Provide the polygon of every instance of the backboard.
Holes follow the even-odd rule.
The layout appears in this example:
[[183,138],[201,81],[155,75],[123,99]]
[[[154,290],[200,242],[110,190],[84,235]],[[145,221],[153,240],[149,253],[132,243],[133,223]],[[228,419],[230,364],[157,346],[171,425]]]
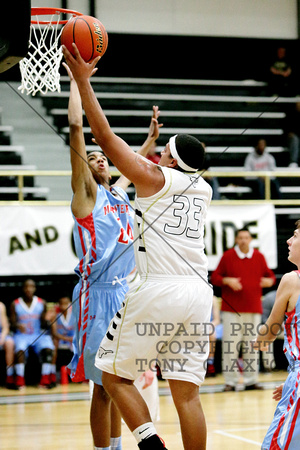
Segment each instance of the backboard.
[[28,49],[31,18],[31,0],[5,0],[1,5],[1,16],[0,37],[0,73],[4,72],[12,67],[26,56]]

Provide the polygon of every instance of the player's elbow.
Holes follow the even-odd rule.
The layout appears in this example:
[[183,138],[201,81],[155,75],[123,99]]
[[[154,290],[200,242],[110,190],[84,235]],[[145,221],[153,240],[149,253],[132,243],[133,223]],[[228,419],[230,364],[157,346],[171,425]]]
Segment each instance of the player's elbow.
[[81,120],[79,120],[73,119],[73,120],[69,122],[69,128],[70,134],[82,133],[82,125]]

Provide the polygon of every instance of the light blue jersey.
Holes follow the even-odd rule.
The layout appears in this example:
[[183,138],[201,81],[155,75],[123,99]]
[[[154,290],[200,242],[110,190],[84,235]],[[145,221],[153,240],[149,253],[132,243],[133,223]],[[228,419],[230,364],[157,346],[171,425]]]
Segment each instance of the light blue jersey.
[[14,301],[15,311],[17,319],[17,323],[25,327],[25,331],[21,332],[18,327],[14,335],[15,348],[15,352],[22,351],[27,352],[29,347],[32,347],[37,354],[44,349],[49,349],[53,350],[54,348],[53,342],[51,336],[45,333],[41,328],[41,317],[45,307],[42,299],[34,295],[30,306],[27,305],[21,297],[15,300]]
[[[72,314],[72,308],[69,308],[67,311],[66,317],[61,313],[58,314],[56,321],[57,333],[65,337],[72,338],[74,337],[75,331],[75,326],[74,317]],[[61,349],[68,349],[72,351],[72,346],[71,342],[60,339],[58,343],[58,348]]]
[[[284,352],[289,363],[288,370],[289,374],[284,384],[282,392],[282,396],[275,411],[273,420],[264,439],[261,450],[277,450],[281,449],[298,450],[300,446],[300,356],[300,298],[299,296],[295,308],[291,311],[285,313],[284,346]],[[297,270],[296,272],[300,278],[300,271]]]
[[114,188],[113,191],[116,195],[114,195],[102,186],[98,185],[96,204],[92,213],[83,219],[74,218],[75,224],[73,232],[76,254],[79,259],[79,263],[74,271],[83,279],[88,279],[91,284],[94,281],[112,281],[116,275],[119,279],[124,278],[134,269],[134,260],[132,247],[133,237],[133,220],[131,216],[131,208],[128,196],[121,188]]
[[74,356],[69,366],[71,379],[76,382],[90,379],[101,385],[102,372],[94,366],[95,356],[101,341],[106,332],[111,319],[120,307],[128,288],[125,278],[135,267],[133,247],[133,221],[130,203],[127,194],[120,188],[114,188],[111,193],[102,186],[98,185],[96,204],[91,214],[82,219],[74,218],[75,224],[73,233],[74,237],[76,253],[79,259],[79,263],[75,270],[81,280],[76,286],[73,292],[73,305],[72,312],[76,322],[73,346]]

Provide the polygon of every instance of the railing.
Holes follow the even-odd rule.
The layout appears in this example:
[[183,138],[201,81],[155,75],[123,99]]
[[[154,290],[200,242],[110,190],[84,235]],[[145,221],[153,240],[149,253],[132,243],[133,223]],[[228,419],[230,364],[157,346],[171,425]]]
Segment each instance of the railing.
[[[253,200],[241,199],[231,200],[227,199],[221,200],[214,200],[213,204],[219,205],[232,204],[244,204],[271,203],[276,206],[285,205],[300,205],[300,170],[288,170],[265,171],[256,171],[255,176],[265,178],[265,199],[261,200]],[[18,183],[18,200],[0,200],[0,205],[54,205],[70,205],[70,199],[66,200],[24,200],[24,178],[29,176],[34,177],[41,177],[45,176],[50,177],[59,177],[64,176],[71,177],[71,170],[26,170],[0,170],[0,177],[17,177]],[[299,199],[271,199],[271,177],[284,178],[299,178]],[[238,170],[224,171],[226,170],[216,170],[214,171],[207,171],[202,175],[206,178],[209,177],[228,178],[232,182],[236,178],[240,178],[253,177],[255,173],[253,172]],[[111,170],[111,175],[115,177],[121,174],[116,170]]]

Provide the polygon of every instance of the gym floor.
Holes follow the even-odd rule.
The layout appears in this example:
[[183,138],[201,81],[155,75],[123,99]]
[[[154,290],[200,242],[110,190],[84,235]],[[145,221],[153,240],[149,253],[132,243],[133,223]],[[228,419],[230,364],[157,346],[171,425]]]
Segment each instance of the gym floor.
[[[29,449],[33,450],[60,449],[80,450],[93,448],[89,424],[89,384],[71,384],[60,385],[49,391],[33,387],[27,387],[21,391],[11,391],[0,387],[0,449]],[[243,391],[240,384],[241,391],[226,393],[222,392],[224,385],[223,375],[218,375],[214,378],[207,378],[200,390],[200,397],[206,417],[208,433],[207,450],[227,449],[234,450],[254,450],[259,448],[273,416],[276,404],[272,397],[272,390],[278,385],[285,381],[288,372],[279,371],[259,375],[259,382],[264,386],[264,391]],[[173,450],[183,449],[181,440],[179,423],[176,411],[172,401],[167,381],[159,381],[160,419],[156,424],[157,433],[165,440],[167,448]],[[135,440],[125,424],[123,424],[122,434],[123,438],[123,450],[127,450],[137,448]]]

